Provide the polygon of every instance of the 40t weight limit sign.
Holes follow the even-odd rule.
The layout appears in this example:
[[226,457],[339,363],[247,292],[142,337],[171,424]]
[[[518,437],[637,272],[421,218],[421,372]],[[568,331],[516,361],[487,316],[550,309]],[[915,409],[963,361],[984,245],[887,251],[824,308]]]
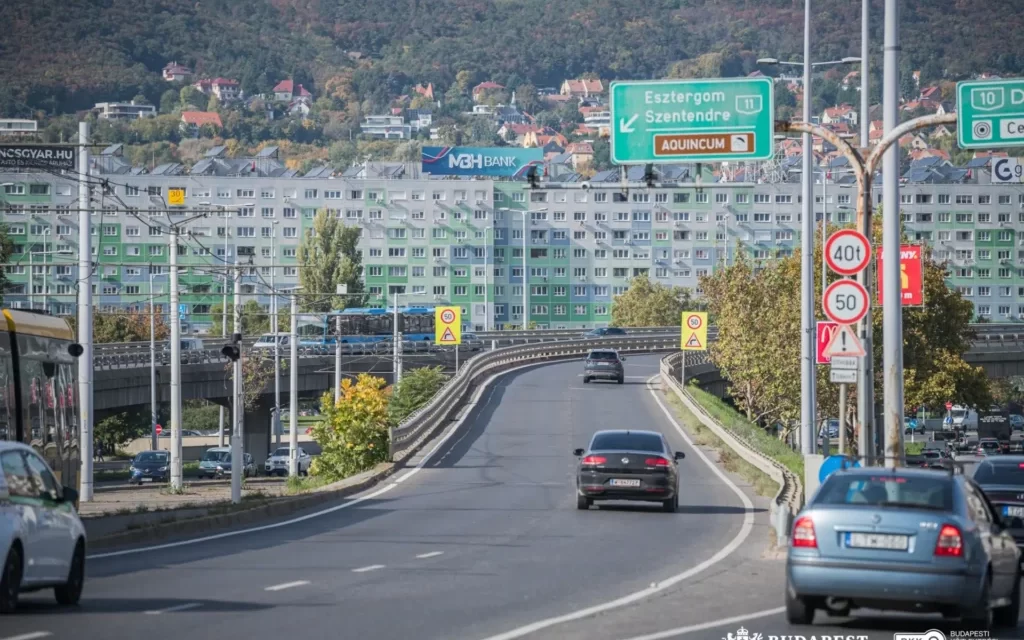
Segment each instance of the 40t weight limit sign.
[[825,248],[826,262],[830,269],[840,275],[851,276],[858,274],[868,265],[871,255],[871,249],[870,244],[864,235],[854,230],[847,229],[839,231],[830,236],[826,242]]
[[827,287],[823,296],[823,308],[826,315],[829,319],[843,325],[852,325],[860,321],[867,313],[869,306],[869,297],[865,288],[853,280],[838,280]]

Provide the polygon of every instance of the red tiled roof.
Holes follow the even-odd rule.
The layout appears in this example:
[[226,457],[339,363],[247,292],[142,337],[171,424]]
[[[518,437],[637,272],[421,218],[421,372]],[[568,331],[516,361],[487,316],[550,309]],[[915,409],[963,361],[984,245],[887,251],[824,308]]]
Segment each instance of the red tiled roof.
[[590,80],[584,79],[571,79],[565,81],[571,93],[586,93],[591,94],[604,92],[603,82],[599,79]]
[[475,95],[482,91],[486,90],[497,89],[502,89],[506,88],[502,85],[491,81],[486,81],[479,84],[474,87],[472,93]]
[[566,152],[573,154],[594,154],[593,146],[589,143],[581,142],[579,143],[575,143],[569,144],[566,148]]
[[841,105],[831,108],[826,108],[826,114],[830,117],[837,117],[845,115],[850,113],[854,111],[853,107],[849,105]]
[[214,112],[182,111],[182,121],[187,124],[197,126],[201,126],[209,124],[219,127],[223,127],[220,115]]
[[281,80],[273,89],[273,92],[278,93],[278,92],[285,93],[294,93],[294,81],[291,79]]
[[212,85],[217,86],[217,85],[224,86],[235,86],[240,85],[238,81],[232,79],[228,79],[220,77],[217,77],[210,81]]

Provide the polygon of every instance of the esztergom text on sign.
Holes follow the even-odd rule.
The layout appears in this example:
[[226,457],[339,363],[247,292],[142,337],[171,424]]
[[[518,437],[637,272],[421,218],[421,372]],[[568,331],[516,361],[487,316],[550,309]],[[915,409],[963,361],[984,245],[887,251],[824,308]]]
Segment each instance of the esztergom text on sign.
[[734,160],[769,160],[773,155],[774,119],[773,83],[770,78],[743,78],[737,79],[666,80],[613,82],[610,88],[611,134],[611,160],[618,164],[643,164],[661,162],[716,162]]

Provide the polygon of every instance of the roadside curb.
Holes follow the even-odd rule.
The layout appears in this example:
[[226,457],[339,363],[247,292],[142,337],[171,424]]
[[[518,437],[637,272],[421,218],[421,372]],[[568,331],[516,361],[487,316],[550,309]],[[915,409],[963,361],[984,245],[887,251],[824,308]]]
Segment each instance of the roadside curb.
[[[210,515],[158,523],[89,540],[90,550],[106,549],[150,542],[177,535],[189,535],[253,523],[264,519],[288,515],[306,508],[365,491],[392,475],[400,466],[393,463],[381,463],[373,469],[352,477],[307,493],[281,498],[272,498],[269,502],[241,511],[226,514]],[[174,510],[167,510],[168,517],[173,517]]]

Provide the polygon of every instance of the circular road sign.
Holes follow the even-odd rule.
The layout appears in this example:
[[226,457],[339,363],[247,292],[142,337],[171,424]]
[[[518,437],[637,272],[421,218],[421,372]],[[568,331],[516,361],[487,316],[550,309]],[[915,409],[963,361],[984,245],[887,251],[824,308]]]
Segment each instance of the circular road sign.
[[860,272],[868,265],[871,255],[871,249],[870,244],[865,236],[857,231],[850,229],[845,229],[832,234],[827,240],[824,248],[828,267],[840,275],[849,276],[855,275]]
[[702,325],[702,320],[700,316],[696,315],[690,315],[686,320],[687,325],[690,329],[695,330],[699,329]]
[[453,311],[449,309],[442,310],[441,319],[444,324],[452,324],[455,320],[455,315]]
[[826,288],[823,297],[823,309],[828,318],[840,324],[857,324],[866,314],[869,307],[869,298],[866,289],[854,280],[844,279],[834,282]]
[[155,428],[157,435],[160,435],[162,432],[162,426],[159,424],[158,423],[155,427]]
[[945,407],[947,411],[950,411],[953,407],[953,403],[949,401],[948,400],[945,404]]

